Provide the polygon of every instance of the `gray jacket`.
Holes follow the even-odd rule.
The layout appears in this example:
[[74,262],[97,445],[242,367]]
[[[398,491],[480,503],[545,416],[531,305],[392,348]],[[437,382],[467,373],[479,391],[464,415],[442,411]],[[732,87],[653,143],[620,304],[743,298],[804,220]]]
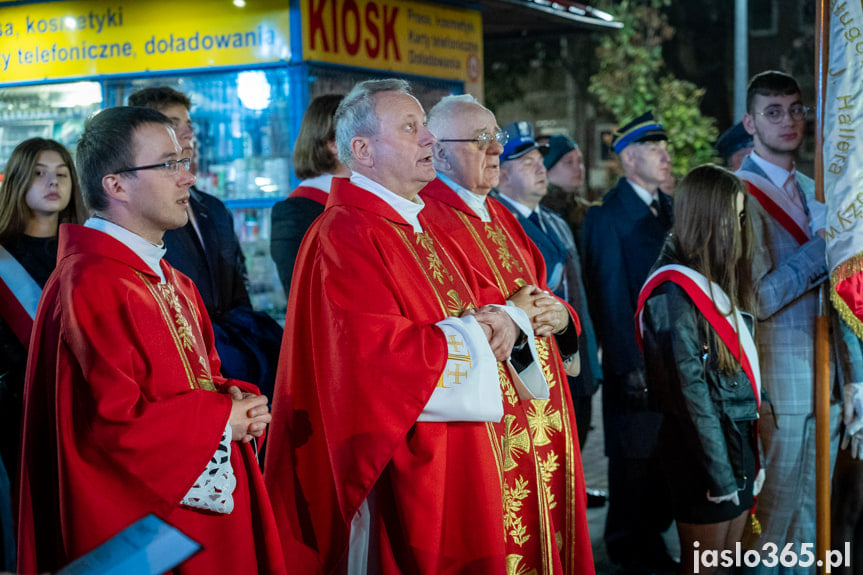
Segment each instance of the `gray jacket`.
[[[745,209],[753,227],[755,243],[752,271],[756,295],[756,320],[755,337],[761,365],[762,382],[775,414],[809,414],[813,408],[815,318],[819,308],[819,287],[827,278],[825,241],[817,235],[802,245],[750,195]],[[838,331],[842,337],[831,336],[832,361],[830,373],[840,381],[863,381],[863,359],[859,343],[845,326],[834,318],[832,322],[834,334]],[[808,214],[808,203],[814,200],[814,181],[798,172],[796,182]],[[741,171],[750,171],[768,177],[748,156],[741,165]],[[834,370],[837,363],[841,370]]]

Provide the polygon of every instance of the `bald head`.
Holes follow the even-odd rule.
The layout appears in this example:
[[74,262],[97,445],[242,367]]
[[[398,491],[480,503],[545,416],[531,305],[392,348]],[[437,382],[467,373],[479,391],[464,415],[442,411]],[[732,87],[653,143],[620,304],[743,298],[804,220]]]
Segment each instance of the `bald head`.
[[429,130],[439,139],[434,146],[434,164],[437,171],[473,193],[484,195],[498,184],[500,171],[499,156],[502,152],[502,147],[494,137],[499,129],[494,115],[471,95],[446,96],[429,111],[428,122]]
[[448,138],[453,136],[448,135],[453,128],[458,126],[458,122],[461,116],[479,108],[486,110],[476,99],[475,97],[469,94],[464,94],[460,95],[452,95],[443,97],[440,101],[431,108],[428,113],[428,129],[439,138]]

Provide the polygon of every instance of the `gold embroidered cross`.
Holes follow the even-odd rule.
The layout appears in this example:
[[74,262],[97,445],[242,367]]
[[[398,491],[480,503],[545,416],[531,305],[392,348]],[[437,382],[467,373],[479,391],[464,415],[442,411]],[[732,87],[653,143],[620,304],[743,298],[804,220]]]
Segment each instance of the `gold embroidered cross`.
[[447,335],[447,344],[449,349],[448,360],[467,362],[468,367],[472,366],[471,356],[468,349],[463,352],[465,353],[459,353],[464,345],[464,341],[460,340],[455,334]]
[[455,367],[455,371],[451,370],[447,370],[447,376],[452,376],[454,379],[453,383],[456,385],[460,385],[462,383],[461,378],[468,375],[468,371],[462,372],[461,369],[461,365],[456,363]]
[[530,440],[528,432],[526,429],[517,430],[516,416],[509,414],[504,417],[505,432],[501,440],[501,445],[503,457],[503,467],[504,471],[510,471],[518,466],[516,459],[520,452],[525,453],[530,449]]
[[528,423],[533,432],[534,442],[535,446],[542,446],[551,443],[550,434],[556,431],[561,431],[562,427],[562,419],[559,411],[554,411],[550,404],[550,400],[534,400],[531,404],[527,412]]
[[458,354],[463,346],[463,342],[459,341],[454,334],[448,336],[447,341],[450,348],[450,353]]

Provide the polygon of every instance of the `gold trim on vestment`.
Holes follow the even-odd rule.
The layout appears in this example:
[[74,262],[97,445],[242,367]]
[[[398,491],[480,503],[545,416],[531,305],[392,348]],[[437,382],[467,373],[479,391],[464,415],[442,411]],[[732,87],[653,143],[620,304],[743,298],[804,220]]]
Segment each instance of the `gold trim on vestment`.
[[[177,291],[172,283],[155,283],[136,269],[135,272],[147,288],[153,297],[159,309],[174,343],[184,368],[191,389],[203,389],[209,391],[217,391],[209,373],[208,362],[201,357],[196,348],[196,338],[191,326],[182,311]],[[195,353],[205,376],[199,377],[192,366],[188,353]]]
[[472,224],[470,219],[461,211],[456,208],[452,208],[453,211],[461,221],[471,235],[474,239],[476,245],[480,250],[489,267],[494,275],[500,291],[506,294],[506,283],[495,264],[495,262],[477,231]]
[[538,575],[537,569],[533,569],[526,565],[522,564],[524,557],[521,555],[515,554],[511,554],[506,557],[506,569],[507,575]]
[[[562,427],[564,451],[561,455],[565,458],[562,469],[559,461],[554,462],[556,469],[550,469],[553,465],[549,458],[543,461],[540,454],[534,449],[538,474],[545,465],[546,472],[541,474],[537,482],[543,486],[542,496],[551,496],[554,473],[562,473],[564,496],[567,502],[574,501],[575,494],[574,458],[573,445],[574,439],[570,422],[566,391],[562,386],[559,390],[561,401],[560,409],[547,414],[542,400],[530,401],[535,414],[538,407],[547,415],[560,420]],[[471,220],[460,210],[452,208],[469,232],[487,263],[504,298],[512,296],[510,288],[500,268],[506,269],[510,274],[513,264],[516,270],[526,272],[531,269],[521,249],[515,249],[515,256],[508,247],[518,245],[507,229],[496,225],[497,236],[489,232],[489,223],[482,223],[490,237],[498,247],[498,260],[491,254]],[[551,352],[556,346],[549,338],[535,338],[539,362],[551,390],[555,387],[557,382],[567,383],[565,374]],[[563,538],[560,533],[551,534],[548,523],[544,522],[541,527],[546,545],[561,552],[564,572],[570,573],[575,563],[575,550],[571,545],[566,551],[558,540]],[[564,504],[564,518],[566,531],[571,537],[575,535],[576,518],[572,505]],[[551,519],[544,514],[557,504],[545,497],[546,503],[540,510],[541,521]],[[518,289],[528,284],[521,276],[512,280]],[[540,447],[551,443],[550,434],[545,430],[549,440],[537,442],[534,434],[534,445]],[[549,570],[551,565],[544,563],[544,569]],[[501,252],[501,246],[505,246],[506,250]],[[543,554],[543,558],[546,562],[548,557]]]
[[[516,423],[517,417],[508,413],[504,418],[503,433],[499,435],[493,422],[485,422],[491,449],[495,459],[502,493],[504,532],[517,545],[522,546],[531,536],[526,530],[519,515],[523,505],[523,501],[531,492],[525,488],[530,484],[521,475],[512,486],[507,485],[505,471],[511,471],[518,468],[519,451],[524,452],[531,451],[532,443],[528,422],[525,414],[525,429],[519,429]],[[474,302],[462,303],[455,289],[448,290],[446,297],[452,304],[448,305],[438,290],[443,288],[444,278],[455,284],[457,278],[468,290],[471,286],[456,265],[451,270],[444,263],[437,250],[439,244],[431,231],[419,233],[416,244],[435,257],[423,258],[400,226],[390,222],[420,268],[436,297],[442,312],[448,317],[460,317],[465,310],[476,307]],[[509,374],[502,362],[497,362],[499,380],[503,397],[514,406],[520,401],[509,379]],[[540,536],[545,536],[547,507],[542,505],[543,490],[539,480],[539,470],[534,449],[533,457],[539,498],[537,512],[540,518]],[[548,558],[545,552],[540,555],[547,573]],[[519,573],[536,575],[536,569],[530,569]],[[443,372],[437,385],[442,385],[444,376]]]
[[413,257],[418,267],[422,270],[436,297],[442,311],[447,317],[458,317],[452,315],[450,311],[444,302],[436,287],[435,283],[423,264],[423,261],[419,254],[416,250],[414,246],[400,226],[387,220],[390,225],[397,234],[402,240],[409,252]]
[[531,492],[528,488],[530,482],[522,476],[517,476],[512,487],[504,483],[504,511],[505,509],[504,521],[505,529],[517,546],[523,546],[531,537],[523,523],[521,517],[517,514],[522,508],[524,500],[528,498]]

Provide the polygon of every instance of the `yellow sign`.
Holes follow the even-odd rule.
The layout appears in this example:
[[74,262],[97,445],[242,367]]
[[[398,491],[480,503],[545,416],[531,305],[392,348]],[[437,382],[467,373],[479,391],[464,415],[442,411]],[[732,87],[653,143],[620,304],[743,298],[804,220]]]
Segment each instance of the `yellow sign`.
[[482,77],[482,32],[481,15],[478,11],[440,6],[401,0],[301,0],[303,31],[303,59],[338,64],[463,81],[467,84],[480,84]]
[[52,2],[4,7],[0,12],[0,84],[38,81],[68,77],[91,77],[95,75],[229,66],[290,60],[289,11],[285,0],[246,0],[244,8],[237,7],[229,0],[185,0],[181,3],[163,0],[130,0],[115,2],[100,0]]

